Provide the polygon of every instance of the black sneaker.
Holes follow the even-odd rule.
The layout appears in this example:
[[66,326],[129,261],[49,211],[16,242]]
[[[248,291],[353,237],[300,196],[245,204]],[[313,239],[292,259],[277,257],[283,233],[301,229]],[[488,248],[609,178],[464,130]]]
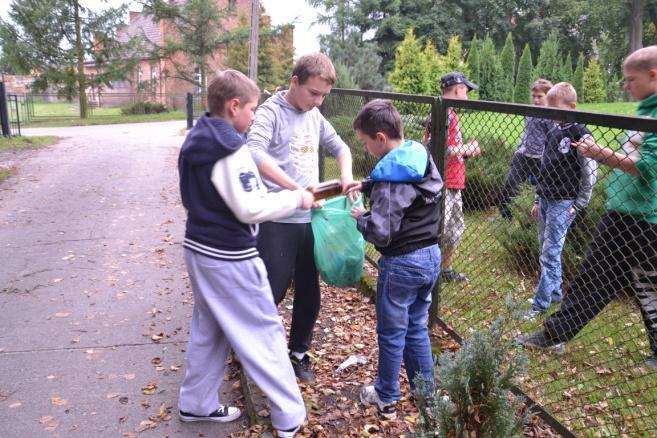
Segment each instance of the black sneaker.
[[305,382],[307,383],[315,381],[315,376],[311,368],[308,355],[307,354],[301,359],[297,359],[294,355],[290,355],[290,360],[296,376],[301,382]]
[[361,388],[360,395],[360,399],[363,404],[367,406],[375,405],[377,408],[378,413],[385,418],[391,420],[395,420],[397,415],[396,412],[395,402],[386,403],[381,400],[373,385],[366,385]]
[[467,276],[463,273],[455,271],[451,269],[447,270],[445,270],[441,271],[441,276],[444,281],[449,282],[463,282],[467,281]]
[[546,333],[543,329],[539,331],[525,335],[521,335],[515,338],[515,342],[526,347],[537,349],[558,354],[565,354],[565,349],[564,344],[557,341],[552,340],[548,338]]
[[241,415],[241,412],[239,408],[230,406],[221,406],[220,408],[206,416],[193,414],[180,410],[179,413],[180,420],[184,422],[194,422],[203,421],[220,422],[220,423],[233,421]]

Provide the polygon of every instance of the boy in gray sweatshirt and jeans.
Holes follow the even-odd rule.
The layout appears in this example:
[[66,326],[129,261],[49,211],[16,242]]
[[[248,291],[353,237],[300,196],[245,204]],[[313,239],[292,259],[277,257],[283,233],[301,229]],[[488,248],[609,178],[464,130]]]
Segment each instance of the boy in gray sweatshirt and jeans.
[[[301,57],[295,65],[288,90],[278,92],[258,108],[255,120],[248,134],[247,144],[269,190],[276,192],[285,189],[307,188],[319,183],[319,146],[325,148],[329,153],[337,158],[343,190],[353,181],[351,165],[352,159],[349,148],[318,109],[336,81],[335,69],[330,60],[320,52]],[[294,278],[294,303],[289,340],[290,358],[297,377],[302,381],[313,381],[314,377],[306,353],[310,349],[313,329],[319,313],[320,305],[319,278],[313,255],[314,240],[310,223],[310,212],[298,209],[292,216],[272,222],[263,223],[260,228],[258,248],[267,268],[269,280],[276,305],[282,301],[289,286]],[[313,207],[321,207],[316,202]]]

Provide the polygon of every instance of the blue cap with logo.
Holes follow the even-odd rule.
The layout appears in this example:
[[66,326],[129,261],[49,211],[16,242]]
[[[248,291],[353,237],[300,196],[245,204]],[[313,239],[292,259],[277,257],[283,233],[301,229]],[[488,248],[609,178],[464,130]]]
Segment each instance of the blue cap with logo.
[[464,74],[460,72],[450,72],[442,75],[441,80],[441,87],[442,89],[458,84],[463,84],[467,86],[469,90],[476,90],[480,87],[476,84],[470,82]]

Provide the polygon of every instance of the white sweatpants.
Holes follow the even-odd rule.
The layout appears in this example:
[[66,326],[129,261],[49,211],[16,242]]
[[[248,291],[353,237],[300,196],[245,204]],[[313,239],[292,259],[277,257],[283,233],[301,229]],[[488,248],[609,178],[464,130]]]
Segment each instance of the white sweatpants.
[[306,413],[305,406],[288,356],[284,328],[274,303],[264,264],[260,257],[239,261],[226,261],[210,258],[185,248],[185,259],[195,299],[186,362],[186,373],[180,389],[179,409],[197,415],[207,415],[219,407],[218,391],[225,375],[225,364],[229,350],[232,346],[246,372],[268,398],[270,404],[272,424],[278,430],[291,429],[303,423]]

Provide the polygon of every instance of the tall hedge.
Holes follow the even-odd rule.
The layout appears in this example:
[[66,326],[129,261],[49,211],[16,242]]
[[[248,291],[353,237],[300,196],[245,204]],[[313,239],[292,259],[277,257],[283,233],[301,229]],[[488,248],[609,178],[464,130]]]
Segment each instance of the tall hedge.
[[584,58],[580,52],[575,70],[573,76],[572,84],[575,88],[578,94],[581,94],[583,91]]
[[500,61],[502,69],[502,75],[503,79],[502,88],[502,100],[508,102],[513,102],[515,70],[515,47],[513,42],[512,33],[509,32],[502,50],[500,54]]
[[479,95],[482,99],[496,101],[502,100],[503,95],[504,81],[502,74],[502,68],[493,40],[488,34],[482,44],[480,60]]
[[426,64],[423,60],[422,49],[419,42],[415,36],[413,30],[409,29],[406,33],[405,37],[396,50],[395,57],[394,68],[390,75],[389,80],[392,85],[395,92],[414,94],[426,94],[429,89],[429,77]]
[[467,64],[470,74],[470,79],[474,82],[478,84],[480,81],[480,63],[479,42],[475,34],[471,41],[470,46],[469,53],[467,59]]
[[599,62],[595,57],[589,60],[588,66],[584,69],[583,80],[583,91],[581,101],[588,103],[598,103],[606,101],[606,93],[605,86]]
[[547,79],[553,82],[559,82],[560,78],[560,71],[561,62],[559,58],[559,45],[556,33],[551,33],[543,43],[541,47],[536,66],[535,73],[537,77]]

